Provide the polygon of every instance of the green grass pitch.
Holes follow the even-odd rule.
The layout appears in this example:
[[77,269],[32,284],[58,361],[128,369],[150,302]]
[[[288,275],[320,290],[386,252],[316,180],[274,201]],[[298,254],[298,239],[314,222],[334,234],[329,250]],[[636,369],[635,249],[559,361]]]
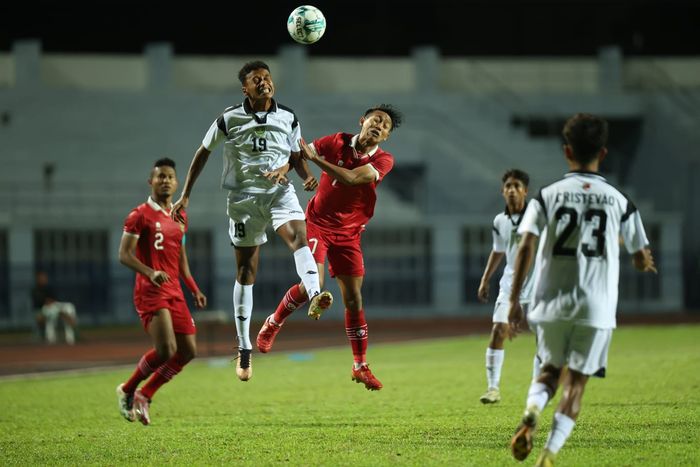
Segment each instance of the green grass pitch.
[[[502,382],[502,403],[483,407],[477,400],[485,388],[484,353],[487,337],[481,336],[371,346],[369,354],[373,369],[386,387],[372,394],[350,380],[351,355],[348,348],[314,350],[299,354],[254,354],[254,378],[245,384],[237,380],[232,365],[218,366],[196,361],[157,394],[151,410],[152,426],[125,422],[118,414],[114,389],[131,372],[131,367],[87,374],[0,381],[0,465],[122,465],[126,464],[247,465],[477,465],[519,465],[511,456],[507,445],[522,411],[529,381],[534,342],[531,334],[507,343]],[[591,379],[584,397],[583,409],[573,433],[557,459],[557,465],[608,466],[700,465],[700,326],[630,327],[615,331],[606,380]],[[553,411],[551,402],[545,411],[532,455],[524,464],[532,465],[544,442]]]

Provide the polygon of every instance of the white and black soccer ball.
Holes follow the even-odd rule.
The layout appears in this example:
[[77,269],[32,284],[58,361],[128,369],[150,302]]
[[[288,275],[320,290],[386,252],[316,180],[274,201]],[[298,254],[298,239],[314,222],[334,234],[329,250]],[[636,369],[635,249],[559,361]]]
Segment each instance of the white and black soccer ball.
[[289,16],[287,23],[288,32],[295,41],[302,44],[311,44],[317,42],[324,34],[326,27],[326,21],[322,12],[316,7],[309,5],[303,5],[294,9]]

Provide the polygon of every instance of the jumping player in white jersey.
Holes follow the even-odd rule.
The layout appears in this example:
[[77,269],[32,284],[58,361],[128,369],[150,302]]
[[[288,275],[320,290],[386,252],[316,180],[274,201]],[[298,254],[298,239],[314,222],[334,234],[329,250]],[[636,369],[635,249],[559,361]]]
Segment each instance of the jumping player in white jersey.
[[634,266],[641,272],[656,271],[640,215],[633,203],[598,173],[599,165],[607,154],[608,126],[606,120],[587,114],[576,114],[567,121],[563,131],[565,156],[570,169],[563,179],[541,189],[538,195],[529,205],[519,228],[522,238],[516,258],[514,276],[510,299],[509,319],[512,335],[518,332],[524,321],[524,314],[520,304],[520,292],[540,237],[534,273],[534,292],[528,319],[536,324],[538,353],[543,362],[541,374],[530,386],[524,414],[511,441],[512,455],[519,460],[525,459],[532,450],[533,436],[541,412],[557,390],[562,367],[569,366],[563,378],[563,394],[554,415],[550,434],[535,465],[553,466],[555,457],[571,433],[580,411],[583,392],[590,375],[604,377],[612,332],[616,325],[616,313],[618,294],[620,236],[633,260]]
[[314,190],[319,184],[300,155],[301,129],[296,116],[292,110],[277,103],[273,98],[275,90],[268,65],[261,61],[245,63],[238,75],[245,98],[242,104],[228,108],[212,123],[191,163],[181,197],[173,206],[173,215],[177,216],[181,208],[187,208],[194,183],[215,147],[223,143],[224,166],[221,185],[228,190],[229,233],[237,261],[237,274],[233,294],[233,302],[238,343],[236,371],[239,380],[246,381],[252,377],[251,354],[252,347],[249,332],[253,301],[253,288],[259,260],[259,247],[267,241],[265,230],[269,223],[293,252],[297,272],[311,299],[310,308],[321,312],[333,302],[329,292],[320,293],[319,278],[315,261],[307,242],[305,217],[293,187],[285,177],[292,166],[302,179],[306,190]]
[[[502,194],[506,203],[505,210],[496,216],[493,223],[493,247],[488,259],[478,290],[478,299],[484,303],[488,300],[490,286],[489,282],[505,255],[506,263],[499,285],[499,292],[496,302],[493,317],[493,326],[486,354],[487,391],[481,396],[480,401],[485,404],[500,402],[500,378],[505,354],[504,343],[508,333],[508,309],[515,257],[520,239],[520,235],[517,231],[527,204],[529,177],[523,170],[511,169],[504,173],[502,180]],[[528,278],[520,296],[520,303],[525,309],[530,301],[531,282]],[[539,358],[535,355],[533,365],[533,379],[539,375]]]

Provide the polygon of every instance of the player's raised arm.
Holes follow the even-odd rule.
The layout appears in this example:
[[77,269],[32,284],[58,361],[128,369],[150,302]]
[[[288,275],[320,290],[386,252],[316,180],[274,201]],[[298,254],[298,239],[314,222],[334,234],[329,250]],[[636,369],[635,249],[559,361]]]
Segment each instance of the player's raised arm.
[[350,170],[330,163],[320,156],[313,145],[309,145],[301,138],[300,146],[304,159],[309,160],[319,166],[322,170],[342,184],[347,185],[359,185],[371,183],[377,181],[379,176],[377,171],[370,163]]
[[211,152],[202,145],[201,145],[196,152],[189,167],[184,186],[180,198],[173,204],[172,215],[175,220],[182,222],[182,216],[180,215],[180,211],[188,207],[190,195],[195,182],[206,164],[206,163]]
[[147,277],[155,286],[159,287],[164,283],[169,281],[170,279],[167,273],[163,271],[155,270],[142,263],[135,255],[135,251],[138,241],[138,236],[124,231],[121,240],[119,250],[119,259],[121,263],[138,273],[142,274]]

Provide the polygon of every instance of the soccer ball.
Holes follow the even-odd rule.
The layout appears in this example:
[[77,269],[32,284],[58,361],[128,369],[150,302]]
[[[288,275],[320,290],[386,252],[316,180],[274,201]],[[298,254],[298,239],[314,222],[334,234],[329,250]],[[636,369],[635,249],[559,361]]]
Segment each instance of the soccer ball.
[[316,7],[309,5],[304,5],[298,7],[291,12],[287,21],[287,28],[290,35],[296,42],[303,44],[311,44],[317,42],[323,35],[326,28],[326,21],[322,12]]

